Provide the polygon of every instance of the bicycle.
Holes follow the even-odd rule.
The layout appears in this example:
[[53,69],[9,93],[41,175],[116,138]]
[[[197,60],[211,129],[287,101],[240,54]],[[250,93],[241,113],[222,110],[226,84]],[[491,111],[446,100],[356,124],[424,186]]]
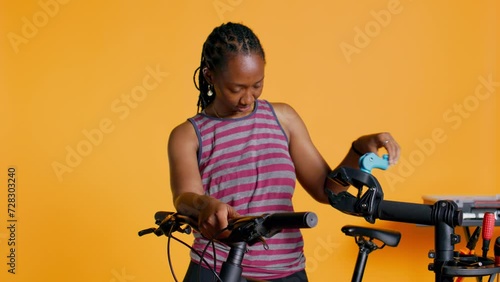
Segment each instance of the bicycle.
[[[201,258],[200,267],[203,262],[210,269],[218,281],[229,282],[235,282],[240,281],[242,270],[241,264],[247,247],[255,244],[259,242],[265,243],[265,238],[269,238],[275,235],[284,229],[307,228],[311,228],[317,225],[318,219],[315,213],[311,212],[285,212],[283,213],[263,214],[259,216],[244,216],[230,220],[226,230],[232,231],[227,238],[218,241],[229,246],[230,250],[227,258],[218,274],[203,258],[203,254],[197,254]],[[179,232],[187,234],[191,233],[193,229],[198,230],[197,223],[191,218],[174,212],[160,211],[155,213],[155,223],[159,226],[139,231],[138,235],[141,236],[153,233],[158,236],[166,235],[169,239],[168,250],[170,245],[170,237],[178,241],[191,249],[191,247],[173,236],[172,232]],[[170,254],[168,262],[175,281],[177,281],[171,263]]]
[[[429,258],[434,259],[427,269],[435,273],[435,282],[453,282],[454,277],[477,277],[490,276],[488,282],[493,282],[496,274],[500,273],[500,265],[495,265],[494,261],[484,255],[480,257],[473,255],[462,255],[454,249],[454,245],[460,242],[460,236],[454,233],[454,228],[462,223],[463,216],[455,202],[442,200],[431,205],[383,200],[383,190],[378,181],[371,173],[373,168],[388,169],[388,156],[379,157],[372,152],[359,158],[360,170],[348,167],[340,167],[332,171],[327,177],[346,187],[353,186],[357,189],[356,197],[347,191],[335,194],[330,190],[325,189],[331,206],[340,211],[350,215],[364,217],[366,221],[373,224],[376,219],[398,222],[434,226],[435,230],[434,249],[429,252]],[[238,281],[242,274],[241,264],[247,244],[253,244],[264,241],[263,237],[271,237],[284,228],[307,228],[314,227],[317,222],[317,217],[313,212],[307,213],[290,213],[245,217],[239,218],[230,222],[228,229],[232,230],[229,241],[224,242],[231,247],[228,259],[223,264],[220,275],[212,269],[215,277],[221,281],[227,282]],[[396,231],[357,226],[347,225],[340,230],[346,235],[354,237],[360,249],[354,269],[352,278],[352,282],[361,282],[369,253],[385,246],[397,247],[402,235]],[[176,231],[189,234],[192,228],[197,229],[193,219],[171,212],[157,212],[155,218],[159,228],[150,228],[139,232],[139,236],[154,232],[158,236],[165,235],[170,238],[177,239],[171,235]],[[381,241],[383,246],[378,246],[373,240]]]
[[[359,161],[360,170],[348,167],[341,167],[336,169],[329,174],[329,178],[345,187],[354,186],[357,190],[356,196],[346,191],[335,194],[330,189],[325,189],[332,207],[342,212],[355,216],[364,217],[367,222],[374,224],[376,219],[433,226],[435,227],[434,250],[429,251],[429,258],[433,259],[433,263],[429,264],[429,270],[435,272],[435,282],[452,282],[455,277],[477,277],[490,276],[489,282],[493,282],[496,274],[500,273],[500,265],[495,265],[495,262],[484,254],[480,257],[473,255],[462,255],[454,250],[454,245],[460,242],[460,236],[454,233],[454,227],[461,225],[463,217],[462,212],[453,201],[440,200],[431,205],[383,200],[384,195],[379,182],[371,173],[373,168],[388,169],[388,156],[379,157],[373,153],[368,153],[361,157]],[[396,246],[401,236],[398,232],[388,231],[378,232],[367,228],[350,226],[342,229],[346,235],[355,237],[362,242],[370,242],[374,239],[383,239],[387,245]],[[366,257],[371,250],[365,244],[360,244],[360,248],[368,248],[365,252],[358,255],[358,260],[353,275],[353,282],[361,281],[366,261]],[[366,237],[370,240],[362,239]]]

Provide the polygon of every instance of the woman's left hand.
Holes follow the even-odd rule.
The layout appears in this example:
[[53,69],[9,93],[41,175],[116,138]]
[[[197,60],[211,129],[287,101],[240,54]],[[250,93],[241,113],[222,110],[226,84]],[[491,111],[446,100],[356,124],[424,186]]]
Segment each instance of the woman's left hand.
[[360,137],[352,143],[353,145],[358,152],[366,153],[371,152],[377,153],[380,148],[385,148],[389,156],[389,164],[392,165],[396,164],[398,162],[400,155],[400,146],[389,132],[384,132],[380,133],[365,135]]

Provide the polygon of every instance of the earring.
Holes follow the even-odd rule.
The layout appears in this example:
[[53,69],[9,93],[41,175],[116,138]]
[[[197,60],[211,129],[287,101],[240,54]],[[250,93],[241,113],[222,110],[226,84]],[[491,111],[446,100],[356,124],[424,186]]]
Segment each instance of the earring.
[[210,98],[213,94],[213,90],[212,92],[211,87],[212,86],[208,85],[208,90],[207,94]]

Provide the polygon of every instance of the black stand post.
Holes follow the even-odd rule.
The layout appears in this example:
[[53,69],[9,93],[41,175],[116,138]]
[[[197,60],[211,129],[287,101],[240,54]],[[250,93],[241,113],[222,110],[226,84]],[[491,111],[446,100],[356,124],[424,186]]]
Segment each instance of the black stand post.
[[433,269],[435,273],[435,281],[449,282],[453,282],[453,277],[443,275],[442,271],[443,267],[454,260],[454,244],[459,241],[457,235],[454,234],[454,228],[443,222],[437,222],[435,226],[435,257],[434,262]]

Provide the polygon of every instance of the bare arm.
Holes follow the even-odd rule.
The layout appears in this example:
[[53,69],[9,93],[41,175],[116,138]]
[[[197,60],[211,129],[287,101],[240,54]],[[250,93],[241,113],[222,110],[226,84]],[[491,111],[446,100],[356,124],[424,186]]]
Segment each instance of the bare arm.
[[170,170],[170,184],[175,208],[180,213],[198,219],[198,226],[205,237],[211,238],[228,224],[228,218],[239,216],[232,207],[212,197],[205,195],[199,170],[197,156],[198,146],[198,140],[192,124],[185,122],[174,129],[170,135],[168,145],[168,155]]
[[[289,139],[289,148],[291,156],[296,168],[297,178],[299,182],[312,197],[319,202],[324,203],[328,203],[328,199],[324,191],[325,186],[337,193],[348,189],[331,180],[327,177],[331,170],[330,166],[323,158],[314,145],[303,121],[293,108],[286,104],[278,103],[273,104],[280,121]],[[379,133],[377,134],[365,135],[357,139],[354,143],[358,151],[365,152],[377,152],[379,148],[384,147],[388,150],[390,157],[390,163],[394,164],[399,157],[399,147],[392,137],[389,133]],[[345,157],[337,166],[348,166],[358,168],[359,155],[350,148]],[[388,140],[392,142],[384,142]]]

